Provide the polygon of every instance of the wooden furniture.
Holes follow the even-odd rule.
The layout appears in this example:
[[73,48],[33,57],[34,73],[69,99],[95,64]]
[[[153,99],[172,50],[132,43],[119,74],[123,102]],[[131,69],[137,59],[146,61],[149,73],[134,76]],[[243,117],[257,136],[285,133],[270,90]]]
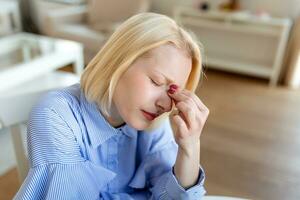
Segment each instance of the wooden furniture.
[[195,33],[198,38],[203,45],[204,53],[204,63],[209,67],[268,79],[271,85],[276,85],[280,74],[283,60],[291,26],[291,19],[258,17],[246,12],[235,12],[231,13],[227,12],[211,11],[202,11],[189,7],[176,7],[174,11],[174,18],[181,25]]
[[300,52],[300,15],[295,21],[292,31],[289,43],[288,55],[287,62],[287,73],[285,79],[285,83],[291,88],[296,89],[300,89],[300,56],[299,58]]

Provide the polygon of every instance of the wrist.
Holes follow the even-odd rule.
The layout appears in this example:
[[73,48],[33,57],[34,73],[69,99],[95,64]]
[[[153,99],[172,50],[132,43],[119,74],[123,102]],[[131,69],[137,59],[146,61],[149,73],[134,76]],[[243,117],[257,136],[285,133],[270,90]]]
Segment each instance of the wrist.
[[173,170],[173,172],[179,183],[183,188],[187,189],[195,185],[198,179],[199,175],[200,154],[200,145],[197,146],[188,148],[183,150],[184,149],[179,148],[176,161]]
[[180,145],[179,146],[178,150],[178,154],[179,156],[183,156],[185,157],[194,159],[195,157],[199,157],[200,155],[200,140],[196,142],[189,145],[184,145],[186,146]]

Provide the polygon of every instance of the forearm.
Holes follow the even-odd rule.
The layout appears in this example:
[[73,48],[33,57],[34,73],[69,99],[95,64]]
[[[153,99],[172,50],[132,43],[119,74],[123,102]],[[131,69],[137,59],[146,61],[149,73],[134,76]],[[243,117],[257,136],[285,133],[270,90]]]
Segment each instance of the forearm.
[[200,140],[199,143],[197,143],[190,148],[188,149],[183,150],[183,149],[179,147],[177,156],[174,168],[174,172],[177,179],[181,186],[187,189],[193,186],[197,183],[197,181],[199,174],[200,153]]

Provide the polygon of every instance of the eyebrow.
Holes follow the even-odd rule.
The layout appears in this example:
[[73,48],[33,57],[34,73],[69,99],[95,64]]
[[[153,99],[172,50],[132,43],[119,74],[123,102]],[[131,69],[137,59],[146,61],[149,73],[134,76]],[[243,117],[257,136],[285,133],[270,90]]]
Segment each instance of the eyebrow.
[[172,83],[176,82],[172,79],[168,77],[162,73],[156,70],[153,71],[157,73],[158,73],[163,76],[165,80],[167,80],[168,83]]

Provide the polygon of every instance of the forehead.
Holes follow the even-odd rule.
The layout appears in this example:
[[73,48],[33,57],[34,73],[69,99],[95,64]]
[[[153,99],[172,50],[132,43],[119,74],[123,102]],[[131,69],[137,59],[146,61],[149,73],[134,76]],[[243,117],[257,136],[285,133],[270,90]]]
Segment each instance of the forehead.
[[165,44],[153,49],[149,52],[148,58],[150,63],[151,64],[147,66],[149,71],[154,72],[152,73],[162,74],[175,81],[173,82],[177,84],[182,87],[183,87],[188,79],[188,77],[191,71],[192,66],[192,62],[191,57],[188,56],[183,50],[179,49],[173,45],[169,44]]

